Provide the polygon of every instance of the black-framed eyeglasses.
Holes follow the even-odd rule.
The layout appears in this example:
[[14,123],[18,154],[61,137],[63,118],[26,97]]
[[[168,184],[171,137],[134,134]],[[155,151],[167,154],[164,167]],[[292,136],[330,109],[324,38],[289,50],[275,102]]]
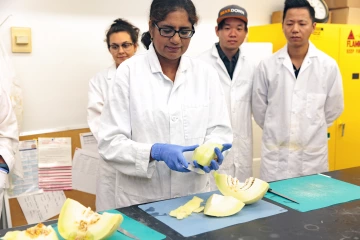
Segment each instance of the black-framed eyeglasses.
[[124,51],[126,51],[130,49],[130,47],[134,45],[134,43],[126,42],[125,42],[120,45],[114,43],[109,46],[110,49],[114,51],[118,51],[121,45],[121,47],[122,47]]
[[194,29],[190,30],[191,29],[186,29],[174,30],[176,29],[165,27],[167,28],[160,28],[155,22],[154,24],[158,29],[161,36],[167,37],[171,38],[172,37],[177,33],[178,33],[180,38],[185,38],[183,39],[190,38],[194,35],[195,31]]

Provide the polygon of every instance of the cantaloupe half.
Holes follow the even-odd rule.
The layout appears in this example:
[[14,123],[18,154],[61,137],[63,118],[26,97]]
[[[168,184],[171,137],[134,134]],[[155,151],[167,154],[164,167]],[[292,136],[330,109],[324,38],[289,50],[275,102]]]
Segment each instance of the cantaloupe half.
[[192,160],[196,160],[198,164],[202,165],[203,166],[210,166],[211,160],[213,160],[217,158],[217,157],[214,150],[216,146],[217,147],[221,150],[223,149],[223,145],[214,143],[206,143],[202,145],[201,145],[195,149],[193,155]]
[[58,240],[57,234],[51,226],[45,226],[44,224],[40,223],[35,226],[27,229],[23,231],[15,231],[7,232],[5,236],[0,239],[9,240]]
[[60,215],[58,221],[58,230],[61,236],[65,239],[95,239],[93,240],[105,239],[111,236],[122,222],[123,218],[121,214],[116,214],[106,213],[101,214],[94,212],[89,208],[87,208],[78,202],[69,198],[65,202],[61,210]]
[[269,184],[266,182],[257,178],[251,177],[246,179],[245,183],[241,182],[237,179],[225,174],[219,174],[215,170],[213,174],[216,184],[216,185],[220,192],[225,196],[232,196],[246,204],[250,204],[254,203],[263,198],[269,188]]
[[245,204],[237,199],[231,196],[224,196],[216,194],[212,194],[207,201],[205,206],[204,213],[206,215],[218,217],[224,217],[229,216],[235,214],[241,210],[243,208]]

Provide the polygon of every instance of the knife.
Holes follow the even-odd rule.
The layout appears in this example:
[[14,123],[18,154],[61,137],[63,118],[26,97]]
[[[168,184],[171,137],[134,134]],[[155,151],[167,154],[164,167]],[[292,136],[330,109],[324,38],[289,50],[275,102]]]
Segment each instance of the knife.
[[186,169],[190,170],[191,172],[195,172],[199,174],[205,174],[205,171],[201,170],[203,169],[197,168],[194,166],[190,164],[189,164],[187,168],[184,166],[182,166]]
[[269,192],[274,194],[283,198],[291,201],[295,203],[300,204],[298,202],[288,197],[278,193],[274,191],[270,188],[269,187],[268,192]]
[[139,240],[141,240],[126,230],[122,228],[119,226],[117,229],[117,231],[121,232],[123,234],[132,239]]

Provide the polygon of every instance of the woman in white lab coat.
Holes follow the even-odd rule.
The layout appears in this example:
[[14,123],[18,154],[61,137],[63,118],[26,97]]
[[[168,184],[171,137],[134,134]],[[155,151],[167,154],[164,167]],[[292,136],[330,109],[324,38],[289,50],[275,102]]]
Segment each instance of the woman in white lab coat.
[[[87,117],[89,126],[96,139],[98,140],[98,130],[100,123],[100,116],[102,111],[110,89],[115,77],[117,67],[124,61],[134,55],[138,46],[139,29],[123,19],[116,19],[110,27],[106,35],[106,41],[108,49],[113,58],[114,62],[109,68],[96,74],[89,82]],[[116,170],[104,161],[105,160],[100,159],[97,175],[96,198],[96,210],[99,211],[115,208],[115,174]],[[105,173],[106,177],[102,177]]]
[[[117,71],[115,82],[103,111],[99,133],[99,152],[106,161],[117,170],[116,175],[116,207],[120,207],[209,191],[209,174],[201,175],[186,169],[191,161],[192,152],[197,146],[206,142],[214,142],[223,144],[232,142],[232,133],[223,91],[217,73],[213,67],[202,61],[184,56],[194,32],[194,26],[197,22],[196,10],[191,0],[154,0],[151,5],[149,27],[149,32],[143,34],[142,42],[149,49],[146,53],[135,56],[122,64]],[[210,169],[218,169],[215,161]],[[218,157],[223,159],[223,155],[218,151]]]
[[15,154],[17,150],[18,146],[18,127],[15,114],[12,108],[9,96],[5,93],[0,84],[0,216],[2,211],[4,191],[6,185],[7,175],[13,168],[15,163]]
[[252,99],[252,107],[254,119],[263,130],[260,174],[262,179],[271,181],[328,171],[327,129],[342,112],[344,107],[342,80],[337,62],[316,47],[308,40],[316,25],[314,21],[315,15],[314,10],[306,0],[286,0],[284,12],[283,30],[288,42],[286,46],[267,59],[261,62],[255,74]]

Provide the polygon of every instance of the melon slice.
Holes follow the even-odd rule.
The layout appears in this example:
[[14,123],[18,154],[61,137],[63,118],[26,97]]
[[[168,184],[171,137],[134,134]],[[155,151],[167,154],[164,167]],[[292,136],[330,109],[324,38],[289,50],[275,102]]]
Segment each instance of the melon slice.
[[57,234],[51,226],[45,226],[44,224],[40,223],[35,226],[27,229],[23,231],[15,231],[7,232],[6,235],[1,239],[8,240],[58,240]]
[[172,210],[169,214],[170,216],[175,217],[180,220],[185,218],[189,216],[193,211],[198,210],[201,208],[200,205],[203,201],[201,198],[194,196],[192,200],[189,201],[185,204],[177,208],[178,209]]
[[87,208],[78,202],[69,198],[65,202],[62,208],[59,216],[58,225],[58,229],[61,236],[65,239],[73,239],[80,240],[95,239],[93,240],[105,239],[113,234],[122,222],[123,218],[121,214],[116,214],[106,213],[101,214],[94,212],[89,208]]
[[193,154],[192,160],[196,160],[198,164],[202,165],[203,166],[210,166],[211,160],[213,160],[217,158],[217,157],[214,150],[216,146],[217,147],[221,150],[223,149],[223,145],[214,143],[206,143],[196,148]]
[[214,176],[216,185],[221,193],[225,196],[232,196],[246,204],[251,204],[263,198],[269,188],[269,184],[266,182],[257,178],[251,177],[247,179],[244,184],[237,179],[225,174],[220,174],[214,171]]
[[210,196],[210,197],[207,201],[205,206],[204,213],[206,215],[218,217],[224,217],[229,216],[235,214],[241,210],[243,208],[245,204],[237,199],[231,196],[224,196],[216,194],[214,194]]

